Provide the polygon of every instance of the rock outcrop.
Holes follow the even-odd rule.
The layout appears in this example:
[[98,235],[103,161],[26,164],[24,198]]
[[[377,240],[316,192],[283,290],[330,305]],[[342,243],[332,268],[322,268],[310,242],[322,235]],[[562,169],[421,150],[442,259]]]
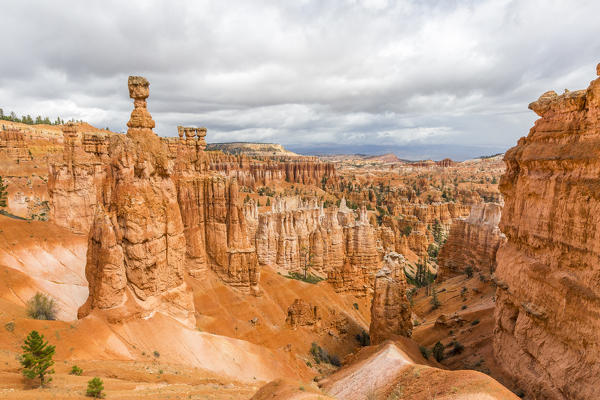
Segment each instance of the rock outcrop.
[[300,326],[316,326],[320,325],[320,318],[318,306],[314,306],[301,299],[295,299],[294,303],[289,307],[287,311],[286,324],[294,329]]
[[90,233],[86,270],[90,293],[87,302],[80,308],[79,316],[83,317],[94,309],[104,310],[112,320],[120,320],[132,317],[147,317],[160,310],[193,328],[195,321],[194,310],[191,293],[184,282],[186,245],[182,220],[177,202],[177,193],[165,147],[152,131],[154,123],[146,107],[146,99],[149,93],[149,83],[142,77],[129,77],[129,91],[135,106],[128,124],[127,136],[116,135],[111,138],[108,151],[109,163],[105,166],[105,176],[101,186]]
[[[325,209],[314,199],[305,202],[296,197],[275,199],[270,212],[259,214],[256,231],[256,245],[258,260],[261,265],[268,265],[289,271],[303,272],[304,268],[327,275],[329,281],[338,292],[351,292],[360,296],[366,295],[372,286],[374,275],[380,265],[380,259],[377,251],[375,231],[367,217],[367,211],[363,206],[358,215],[346,206],[345,200],[341,200],[340,207],[330,207]],[[253,209],[249,208],[247,213],[254,213]]]
[[540,116],[526,138],[522,138],[505,155],[507,170],[500,183],[500,188],[505,200],[500,227],[507,237],[507,243],[498,250],[497,258],[496,281],[498,285],[494,339],[495,356],[506,372],[515,378],[530,397],[538,399],[597,399],[596,387],[600,384],[600,318],[600,245],[598,240],[600,223],[600,177],[600,79],[595,79],[587,89],[558,95],[549,91],[528,106]]
[[209,152],[211,170],[216,171],[230,178],[237,178],[240,185],[254,189],[263,186],[286,182],[307,185],[320,186],[327,182],[336,182],[336,171],[333,164],[320,161],[314,157],[295,157],[285,156],[261,159],[253,159],[243,154],[239,155],[232,155],[215,152]]
[[404,273],[405,266],[404,265],[405,261],[402,255],[395,253],[389,253],[384,258],[384,265],[376,274],[374,285],[374,293],[371,308],[371,321],[369,333],[372,345],[376,345],[388,339],[392,339],[396,336],[401,336],[410,337],[412,333],[411,307],[406,294],[407,289],[407,285]]
[[101,134],[84,134],[79,132],[76,124],[68,123],[62,127],[63,133],[63,146],[62,159],[56,158],[49,163],[48,182],[48,190],[51,201],[50,212],[50,217],[53,222],[60,226],[68,228],[73,232],[87,234],[90,230],[93,221],[95,209],[98,202],[99,190],[106,175],[105,165],[108,161],[109,136]]
[[445,279],[463,273],[468,266],[472,267],[475,272],[482,272],[490,275],[494,272],[496,265],[496,253],[499,247],[506,239],[498,227],[502,210],[502,205],[493,203],[479,203],[472,206],[470,215],[465,219],[456,219],[451,227],[447,240],[442,247],[438,256],[438,276]]

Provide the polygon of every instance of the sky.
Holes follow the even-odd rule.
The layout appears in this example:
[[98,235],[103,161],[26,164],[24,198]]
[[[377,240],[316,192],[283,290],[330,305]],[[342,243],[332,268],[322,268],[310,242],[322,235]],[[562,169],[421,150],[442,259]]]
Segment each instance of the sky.
[[149,109],[156,123],[155,132],[162,136],[176,136],[176,125],[208,127],[207,142],[247,141],[280,143],[293,150],[308,154],[329,153],[395,153],[403,159],[448,158],[460,159],[502,152],[516,144],[519,137],[526,136],[537,116],[526,106],[548,90],[583,89],[596,77],[596,66],[600,59],[600,0],[568,0],[438,0],[405,1],[375,0],[314,0],[266,1],[257,0],[197,1],[51,1],[1,1],[0,106],[6,112],[84,120],[96,126],[124,132],[133,106],[126,87],[128,75],[142,75],[150,81]]

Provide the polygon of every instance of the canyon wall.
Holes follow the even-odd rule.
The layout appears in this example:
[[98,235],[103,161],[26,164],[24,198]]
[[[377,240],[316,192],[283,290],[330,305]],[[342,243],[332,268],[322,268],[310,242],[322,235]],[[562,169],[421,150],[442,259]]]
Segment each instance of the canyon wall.
[[500,226],[509,241],[498,250],[496,276],[497,288],[496,323],[494,335],[494,354],[507,373],[514,377],[529,396],[536,399],[597,399],[597,387],[600,383],[600,243],[600,176],[600,79],[595,79],[587,89],[558,95],[553,92],[545,93],[528,107],[540,116],[526,138],[522,138],[505,155],[507,170],[500,183],[500,188],[505,200]]
[[406,293],[408,286],[405,277],[405,265],[406,261],[402,255],[395,253],[390,253],[384,257],[384,265],[376,274],[374,285],[374,292],[371,307],[371,320],[369,333],[372,345],[376,345],[388,339],[392,339],[396,336],[400,336],[411,337],[413,325],[411,317],[411,309]]
[[283,156],[271,159],[254,159],[244,155],[231,155],[218,152],[208,152],[210,159],[210,169],[231,178],[236,177],[240,185],[249,187],[254,189],[261,186],[284,182],[320,186],[325,182],[336,182],[336,172],[333,164],[318,161],[315,157],[289,157]]
[[[358,216],[346,206],[345,200],[341,200],[340,207],[329,207],[324,209],[315,199],[304,201],[296,197],[274,199],[271,212],[259,213],[256,230],[256,249],[259,263],[294,272],[302,272],[305,268],[327,276],[329,281],[338,292],[351,292],[360,296],[366,295],[372,286],[374,273],[379,269],[380,261],[376,246],[375,230],[368,221],[366,208],[361,209]],[[253,208],[249,206],[247,214],[254,213]],[[248,220],[252,219],[252,215],[247,215]]]
[[476,272],[480,272],[491,275],[496,267],[496,254],[499,247],[506,239],[498,227],[502,210],[502,205],[494,203],[480,203],[472,206],[470,214],[467,218],[455,220],[451,227],[448,237],[441,249],[438,256],[438,276],[443,279],[464,273],[466,268],[470,266]]

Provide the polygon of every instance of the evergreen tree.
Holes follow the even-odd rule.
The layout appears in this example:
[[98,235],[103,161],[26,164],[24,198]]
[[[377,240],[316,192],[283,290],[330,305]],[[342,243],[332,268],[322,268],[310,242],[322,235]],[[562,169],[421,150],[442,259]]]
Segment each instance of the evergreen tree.
[[101,379],[97,377],[95,377],[89,381],[88,382],[88,386],[86,392],[86,396],[90,397],[99,398],[103,398],[104,394],[102,392],[104,389],[103,383]]
[[7,206],[7,195],[8,197],[7,185],[5,185],[3,181],[2,176],[0,176],[0,208],[8,207]]
[[437,291],[434,284],[433,286],[432,284],[432,297],[430,302],[432,306],[432,309],[438,309],[441,304],[437,296]]
[[434,345],[432,353],[433,354],[435,359],[439,362],[443,360],[444,356],[444,349],[445,349],[444,345],[440,342],[439,341]]
[[22,348],[24,352],[21,358],[20,362],[23,367],[23,373],[27,378],[32,379],[39,377],[42,387],[53,379],[46,376],[54,373],[54,369],[50,369],[54,363],[52,359],[55,352],[55,346],[51,345],[44,341],[44,336],[34,330],[27,337]]

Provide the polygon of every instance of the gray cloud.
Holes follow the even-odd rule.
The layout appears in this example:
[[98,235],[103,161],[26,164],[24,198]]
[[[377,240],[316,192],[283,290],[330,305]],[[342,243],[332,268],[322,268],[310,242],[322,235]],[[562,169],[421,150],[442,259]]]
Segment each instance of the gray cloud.
[[536,116],[525,107],[545,90],[582,89],[593,76],[600,51],[597,20],[600,2],[588,0],[495,0],[469,1],[307,0],[290,2],[230,0],[226,2],[210,1],[85,1],[4,1],[0,33],[4,39],[0,69],[0,107],[17,112],[82,119],[99,126],[123,131],[131,108],[125,81],[129,74],[144,74],[151,82],[149,105],[160,135],[174,136],[176,124],[208,126],[210,141],[272,141],[315,152],[338,145],[355,149],[420,146],[436,145],[437,152],[447,144],[449,156],[458,155],[457,145],[483,152],[506,149],[527,133]]

